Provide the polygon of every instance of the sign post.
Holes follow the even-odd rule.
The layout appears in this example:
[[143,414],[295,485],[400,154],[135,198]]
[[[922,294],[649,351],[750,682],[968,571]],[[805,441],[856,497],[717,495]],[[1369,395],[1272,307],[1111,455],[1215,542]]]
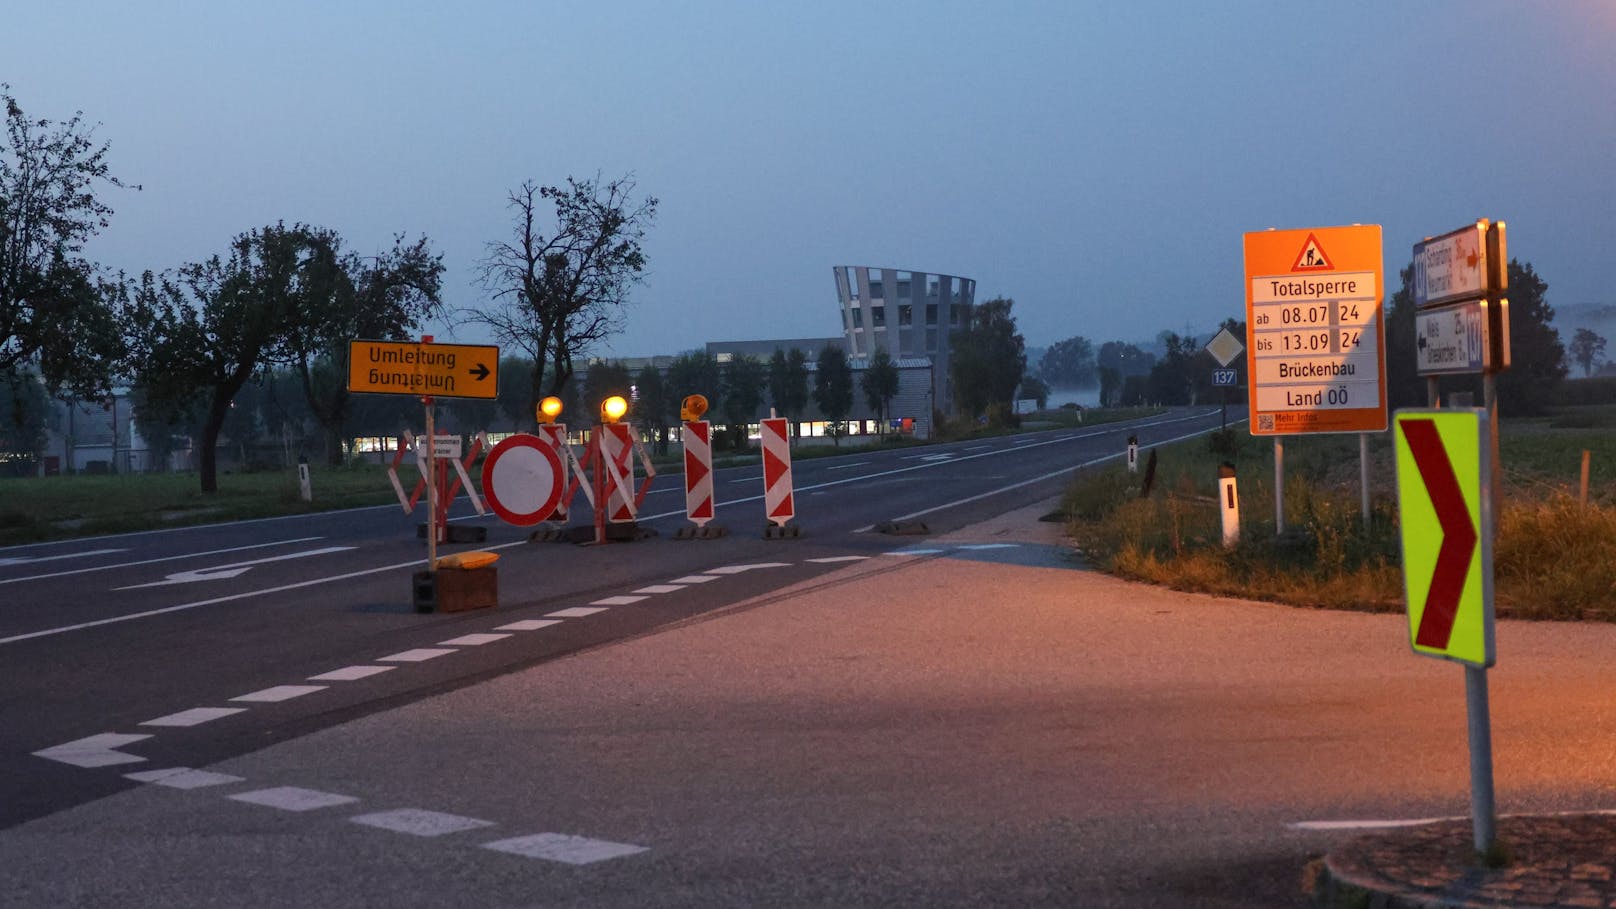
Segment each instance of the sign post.
[[[425,335],[420,341],[350,340],[347,389],[355,393],[403,394],[420,397],[425,413],[425,474],[427,478],[428,530],[428,572],[435,572],[440,535],[448,543],[447,503],[440,503],[436,479],[439,457],[435,421],[434,395],[487,399],[496,398],[499,347],[492,345],[454,345],[433,343],[433,336]],[[463,472],[457,451],[449,458]],[[467,482],[468,492],[475,496]]]
[[1237,384],[1238,371],[1227,367],[1245,350],[1244,344],[1231,332],[1227,328],[1223,328],[1205,345],[1205,349],[1221,367],[1212,371],[1212,385],[1220,388],[1221,403],[1220,408],[1220,431],[1227,429],[1226,415],[1228,396],[1228,388]]
[[1283,435],[1308,433],[1383,432],[1388,426],[1381,294],[1385,282],[1380,225],[1353,226],[1253,232],[1244,234],[1245,288],[1250,345],[1247,354],[1251,434],[1275,436],[1276,528],[1283,533]]
[[1493,588],[1493,536],[1495,499],[1490,478],[1492,464],[1491,426],[1487,409],[1452,408],[1425,410],[1402,410],[1397,413],[1395,439],[1402,548],[1411,649],[1417,654],[1459,662],[1465,666],[1474,847],[1484,856],[1492,850],[1496,833],[1490,726],[1486,670],[1496,663]]

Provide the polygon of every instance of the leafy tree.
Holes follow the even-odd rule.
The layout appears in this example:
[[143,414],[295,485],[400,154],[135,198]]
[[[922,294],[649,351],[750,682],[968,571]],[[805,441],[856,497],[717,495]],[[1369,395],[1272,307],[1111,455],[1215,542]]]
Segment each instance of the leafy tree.
[[723,392],[723,369],[714,357],[703,351],[694,351],[680,355],[669,365],[667,380],[670,410],[676,410],[680,402],[689,395],[700,394],[708,398],[710,408],[719,408]]
[[1198,381],[1204,381],[1213,365],[1213,361],[1192,336],[1181,336],[1169,331],[1160,336],[1165,349],[1164,357],[1152,367],[1149,377],[1147,394],[1151,400],[1168,405],[1185,405],[1197,403]]
[[860,379],[860,385],[871,411],[877,415],[880,431],[884,436],[890,416],[890,404],[900,389],[900,375],[893,359],[885,347],[876,349]]
[[1097,375],[1097,364],[1092,342],[1081,336],[1075,336],[1056,343],[1046,350],[1038,364],[1037,375],[1053,388],[1085,388],[1095,386]]
[[114,366],[123,351],[113,305],[119,289],[115,283],[101,279],[96,266],[80,256],[85,243],[107,225],[113,210],[95,195],[100,185],[125,186],[107,167],[107,143],[96,144],[80,113],[61,123],[26,117],[4,83],[0,83],[0,101],[4,101],[6,124],[5,141],[0,146],[0,374],[17,374],[25,364],[33,364],[48,388],[86,398],[101,397],[108,391]]
[[1096,359],[1098,368],[1112,368],[1121,377],[1148,375],[1155,361],[1155,356],[1134,344],[1117,341],[1109,341],[1102,344]]
[[202,391],[209,396],[200,439],[200,480],[203,493],[217,492],[217,442],[234,398],[248,380],[265,368],[283,348],[289,319],[306,308],[308,296],[324,294],[323,240],[308,226],[277,224],[239,235],[232,242],[228,256],[182,266],[176,273],[157,276],[147,271],[136,290],[129,328],[132,361],[138,380],[146,389],[148,404],[171,414],[181,411]]
[[834,444],[839,447],[839,440],[846,428],[845,420],[852,408],[854,400],[853,375],[845,350],[835,344],[829,344],[819,353],[815,375],[813,397],[816,404],[829,425]]
[[0,372],[0,456],[0,462],[11,464],[14,460],[27,469],[33,469],[40,453],[44,450],[51,411],[49,396],[37,376],[25,371]]
[[1116,406],[1120,401],[1123,378],[1119,370],[1113,367],[1105,366],[1097,368],[1100,380],[1099,405],[1103,407]]
[[1018,391],[1017,398],[1021,400],[1035,400],[1037,408],[1041,410],[1046,408],[1050,389],[1044,380],[1036,376],[1029,375],[1024,377]]
[[790,420],[793,440],[797,437],[798,431],[797,425],[809,400],[809,388],[806,353],[794,347],[788,352],[776,347],[769,364],[769,388],[771,400],[778,414]]
[[762,406],[764,387],[768,379],[768,367],[757,358],[747,355],[736,355],[723,367],[724,393],[721,409],[729,428],[732,444],[735,449],[745,448],[747,444],[747,428]]
[[1428,401],[1427,383],[1417,372],[1417,342],[1415,318],[1416,310],[1413,294],[1414,267],[1411,263],[1400,270],[1401,284],[1385,306],[1382,317],[1385,321],[1387,384],[1387,402],[1390,409],[1427,406]]
[[356,339],[402,340],[411,338],[422,323],[440,314],[441,256],[433,254],[426,237],[407,244],[402,234],[395,236],[393,248],[368,258],[341,251],[342,240],[334,231],[309,230],[310,256],[304,268],[305,292],[293,299],[297,309],[288,316],[280,357],[290,364],[299,380],[311,412],[328,434],[328,461],[334,466],[343,463],[348,437],[344,430],[351,399],[347,388],[349,341]]
[[[513,432],[537,422],[536,412],[530,407],[531,390],[535,383],[533,376],[534,365],[531,359],[521,356],[506,356],[501,359],[499,370],[499,382],[496,398],[499,416],[507,421]],[[566,422],[570,415],[564,410],[560,420]]]
[[967,308],[963,327],[951,335],[950,377],[956,404],[963,413],[974,418],[984,413],[990,404],[1000,404],[1009,409],[1015,391],[1025,372],[1024,338],[1016,330],[1012,299],[995,298]]
[[1587,328],[1578,328],[1568,349],[1572,360],[1584,370],[1585,377],[1591,377],[1595,367],[1603,360],[1606,347],[1606,339]]
[[667,384],[660,370],[655,365],[647,364],[637,374],[634,385],[635,400],[633,410],[633,419],[642,431],[651,433],[656,452],[665,455],[668,448],[668,430],[670,422],[676,414],[676,402],[671,400]]
[[599,423],[600,407],[602,402],[613,395],[622,396],[626,399],[630,398],[633,381],[628,369],[620,362],[598,361],[590,364],[585,376],[585,388],[582,402],[587,424]]
[[[521,351],[535,362],[528,410],[547,394],[554,394],[570,380],[576,358],[586,355],[592,346],[619,330],[631,288],[643,281],[646,259],[641,243],[655,218],[658,203],[654,196],[635,201],[636,184],[630,175],[603,183],[598,176],[592,179],[568,178],[566,187],[539,186],[529,180],[508,196],[508,206],[515,211],[515,227],[510,240],[490,244],[480,267],[481,284],[494,298],[488,309],[461,311],[462,319],[487,326],[504,348]],[[546,231],[540,209],[548,204],[554,207],[554,226]]]
[[1555,313],[1546,300],[1547,285],[1536,273],[1530,264],[1511,259],[1508,266],[1508,292],[1511,350],[1511,367],[1498,375],[1497,392],[1501,411],[1516,415],[1535,414],[1543,411],[1566,376],[1565,351],[1557,330],[1551,325]]

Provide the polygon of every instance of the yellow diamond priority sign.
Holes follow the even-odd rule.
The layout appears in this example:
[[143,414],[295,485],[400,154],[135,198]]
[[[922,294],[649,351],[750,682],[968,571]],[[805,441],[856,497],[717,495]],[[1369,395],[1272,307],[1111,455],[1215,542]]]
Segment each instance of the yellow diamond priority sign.
[[1495,664],[1490,467],[1489,421],[1485,409],[1398,410],[1395,435],[1402,548],[1411,647],[1417,653],[1483,667]]

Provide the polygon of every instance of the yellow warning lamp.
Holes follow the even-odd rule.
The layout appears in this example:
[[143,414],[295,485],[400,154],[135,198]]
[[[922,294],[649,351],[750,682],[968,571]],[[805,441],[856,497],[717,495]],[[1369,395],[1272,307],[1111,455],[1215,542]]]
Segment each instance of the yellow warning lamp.
[[627,401],[621,396],[613,395],[602,401],[600,408],[600,414],[603,423],[612,424],[618,423],[628,410]]
[[684,397],[681,407],[681,420],[685,422],[698,422],[708,409],[708,402],[704,395],[697,394]]
[[553,425],[563,409],[563,404],[560,398],[553,396],[547,396],[537,405],[536,414],[538,422],[544,425]]

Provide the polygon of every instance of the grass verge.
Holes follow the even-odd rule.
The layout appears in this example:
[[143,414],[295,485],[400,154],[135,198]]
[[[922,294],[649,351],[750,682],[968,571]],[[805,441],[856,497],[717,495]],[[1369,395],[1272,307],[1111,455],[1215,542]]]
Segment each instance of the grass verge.
[[[1363,523],[1357,436],[1288,437],[1284,444],[1286,533],[1276,534],[1272,442],[1234,431],[1159,448],[1155,487],[1149,496],[1141,496],[1141,478],[1120,467],[1084,476],[1068,488],[1062,503],[1072,536],[1095,567],[1126,577],[1188,590],[1277,601],[1301,606],[1401,612],[1405,606],[1390,435],[1372,436],[1369,448],[1371,503],[1369,527]],[[1500,434],[1505,486],[1495,546],[1495,604],[1498,614],[1532,619],[1616,619],[1616,482],[1592,482],[1586,506],[1575,498],[1582,449],[1588,447],[1607,474],[1616,457],[1616,444],[1602,426],[1557,417],[1505,423]],[[1222,547],[1220,515],[1215,497],[1219,464],[1235,464],[1242,521],[1240,542],[1230,550]]]

